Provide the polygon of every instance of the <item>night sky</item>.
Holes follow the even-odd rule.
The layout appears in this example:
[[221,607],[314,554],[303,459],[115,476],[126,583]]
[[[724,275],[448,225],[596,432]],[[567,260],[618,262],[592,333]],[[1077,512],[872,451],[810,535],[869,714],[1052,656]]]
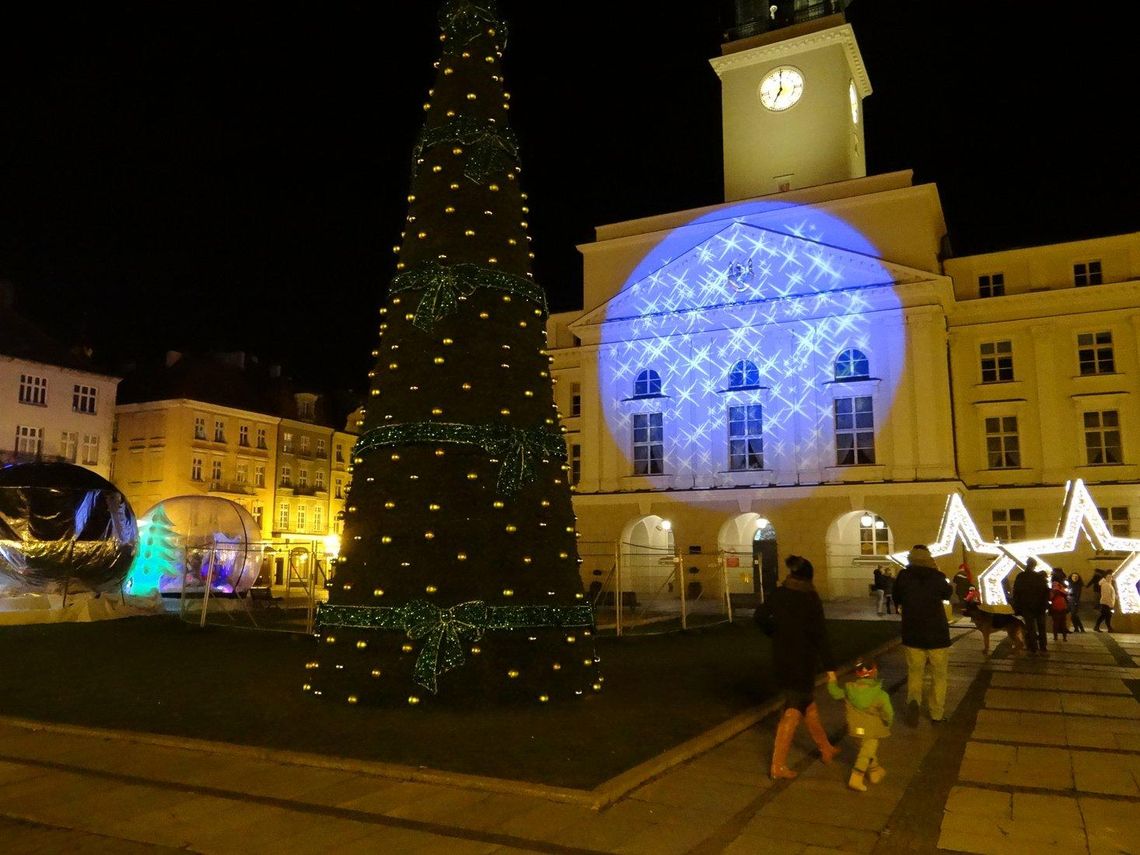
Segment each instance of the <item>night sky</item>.
[[[381,3],[92,4],[84,13],[44,4],[0,16],[0,276],[16,283],[20,309],[62,340],[85,340],[107,367],[173,350],[242,349],[282,363],[301,382],[324,387],[361,387],[403,217],[410,156],[438,48],[433,1],[387,0]],[[913,167],[917,180],[939,183],[956,254],[1140,230],[1140,145],[1122,126],[1136,112],[1135,73],[1114,66],[1134,62],[1133,25],[1107,4],[933,3],[858,0],[849,10],[875,92],[864,104],[869,173]],[[562,4],[501,0],[512,29],[505,67],[531,208],[537,273],[557,311],[578,307],[581,265],[574,246],[591,238],[594,225],[721,201],[719,86],[707,60],[719,50],[721,24],[716,1],[692,0],[685,15],[670,10],[679,5],[590,0]]]

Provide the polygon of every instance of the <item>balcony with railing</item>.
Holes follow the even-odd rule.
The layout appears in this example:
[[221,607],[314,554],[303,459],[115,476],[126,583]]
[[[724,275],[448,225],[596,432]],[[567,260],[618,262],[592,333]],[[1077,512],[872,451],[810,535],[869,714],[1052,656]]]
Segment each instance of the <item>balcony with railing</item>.
[[208,492],[226,493],[237,495],[254,495],[254,489],[248,482],[226,481],[219,481],[215,480],[210,482],[208,486]]
[[851,0],[812,0],[808,2],[797,0],[732,0],[729,4],[730,9],[724,19],[728,24],[723,34],[724,41],[730,42],[761,35],[775,30],[843,12]]

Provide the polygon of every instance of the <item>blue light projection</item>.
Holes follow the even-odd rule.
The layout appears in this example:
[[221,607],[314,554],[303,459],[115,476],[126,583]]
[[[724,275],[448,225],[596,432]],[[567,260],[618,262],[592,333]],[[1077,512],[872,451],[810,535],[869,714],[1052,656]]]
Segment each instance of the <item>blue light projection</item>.
[[[873,396],[876,429],[886,423],[905,350],[905,325],[894,285],[916,274],[884,267],[874,246],[841,219],[809,206],[760,200],[718,210],[672,231],[649,252],[605,309],[599,354],[599,386],[608,426],[619,449],[632,456],[634,415],[662,413],[664,428],[664,485],[679,489],[745,483],[809,483],[830,479],[824,470],[836,466],[834,410],[836,398]],[[764,469],[756,473],[756,457],[730,453],[729,408],[761,406]],[[649,370],[661,377],[652,395],[646,395]],[[733,470],[751,470],[741,481]],[[635,474],[631,460],[624,474]]]

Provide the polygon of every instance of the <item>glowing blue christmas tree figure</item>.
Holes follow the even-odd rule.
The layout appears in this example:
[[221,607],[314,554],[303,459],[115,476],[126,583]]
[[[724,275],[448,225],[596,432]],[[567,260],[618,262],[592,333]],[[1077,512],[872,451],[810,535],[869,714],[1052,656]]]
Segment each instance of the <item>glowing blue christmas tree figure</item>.
[[172,522],[160,505],[139,522],[140,535],[138,551],[130,569],[124,591],[135,596],[152,596],[160,591],[160,583],[163,578],[177,579],[181,571],[182,553]]

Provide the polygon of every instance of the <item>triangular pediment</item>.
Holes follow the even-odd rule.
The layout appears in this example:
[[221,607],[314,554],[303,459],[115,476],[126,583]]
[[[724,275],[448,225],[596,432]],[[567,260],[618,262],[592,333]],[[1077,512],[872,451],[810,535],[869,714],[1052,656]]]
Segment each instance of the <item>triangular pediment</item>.
[[799,234],[779,232],[738,220],[632,281],[611,299],[577,319],[572,326],[601,324],[665,314],[682,314],[781,301],[800,301],[821,295],[928,280],[931,274],[890,263],[873,256],[821,243]]

